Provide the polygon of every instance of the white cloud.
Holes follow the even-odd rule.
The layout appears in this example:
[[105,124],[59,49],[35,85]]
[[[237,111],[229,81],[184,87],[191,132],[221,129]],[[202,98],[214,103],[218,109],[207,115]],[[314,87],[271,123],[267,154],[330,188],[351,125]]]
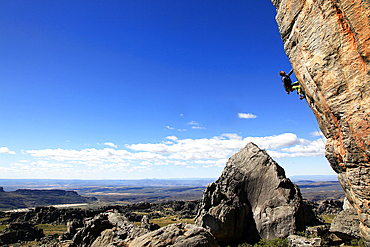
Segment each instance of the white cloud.
[[147,167],[153,166],[151,165],[153,164],[148,161],[144,161],[139,164],[144,167],[144,166]]
[[323,133],[320,131],[314,131],[316,132],[311,132],[310,135],[314,137],[320,136],[324,137]]
[[271,136],[263,137],[248,137],[244,139],[248,141],[249,142],[253,142],[259,146],[260,148],[267,149],[277,149],[285,147],[288,147],[301,144],[306,144],[306,145],[311,142],[309,140],[298,138],[295,134],[291,133],[283,133],[285,134]]
[[192,126],[192,129],[206,129],[204,127],[198,126]]
[[175,129],[169,126],[166,126],[167,130],[168,129],[172,130]]
[[191,169],[197,169],[197,167],[193,166],[186,166],[186,168]]
[[124,149],[117,150],[113,148],[105,148],[101,149],[87,148],[82,150],[56,149],[28,150],[22,153],[34,157],[36,161],[23,162],[18,165],[18,170],[22,169],[32,171],[54,171],[59,170],[80,171],[85,169],[89,169],[89,171],[98,173],[104,171],[123,171],[128,172],[149,170],[159,166],[175,165],[190,168],[200,168],[223,167],[229,158],[248,143],[253,142],[262,149],[266,149],[269,154],[274,158],[313,156],[323,156],[325,152],[325,145],[321,138],[312,141],[298,137],[292,133],[261,137],[243,137],[235,133],[226,133],[219,136],[215,136],[211,138],[188,139],[180,139],[175,136],[167,136],[161,143],[143,143],[126,145]]
[[117,146],[111,142],[105,142],[104,145],[109,146],[115,148],[117,148]]
[[295,155],[299,154],[301,156],[319,156],[325,153],[325,143],[320,139],[315,141],[310,142],[306,145],[302,145],[302,144],[287,148],[282,148],[281,151],[295,154]]
[[189,162],[177,160],[173,160],[175,161],[169,161],[170,163],[178,166],[187,166]]
[[48,173],[55,172],[61,172],[72,171],[73,169],[73,165],[65,163],[59,163],[51,162],[47,160],[38,160],[34,162],[29,163],[31,164],[16,163],[12,163],[10,168],[13,172],[20,171],[34,173],[44,172]]
[[222,134],[220,137],[220,139],[225,139],[225,137],[229,139],[240,140],[242,139],[242,137],[234,133],[224,133],[226,134]]
[[14,151],[10,151],[9,148],[5,147],[0,147],[0,155],[1,153],[16,154]]
[[92,149],[74,150],[68,150],[59,148],[57,149],[29,150],[25,152],[33,157],[42,158],[48,160],[56,160],[60,162],[69,161],[74,163],[83,164],[91,164],[114,163],[119,163],[126,162],[132,160],[160,160],[166,158],[162,155],[161,155],[156,152],[137,152],[133,153],[126,150],[117,150],[110,148],[98,149],[90,148]]
[[167,156],[171,159],[186,160],[220,159],[223,159],[230,156],[250,142],[254,143],[263,149],[269,149],[273,151],[272,153],[277,157],[290,156],[288,157],[307,156],[318,156],[324,154],[324,144],[319,141],[311,141],[297,137],[295,134],[289,133],[278,135],[263,137],[247,137],[243,139],[242,137],[233,133],[231,134],[225,134],[208,139],[207,138],[197,139],[184,139],[180,140],[174,137],[170,137],[174,142],[171,144],[160,143],[156,144],[151,143],[127,145],[127,148],[136,151],[140,151],[152,153],[159,153]]
[[257,116],[250,113],[238,113],[238,117],[244,119],[252,119],[257,117]]
[[39,160],[35,162],[32,162],[31,165],[33,166],[38,168],[36,169],[59,169],[72,168],[73,166],[69,164],[61,163],[50,163],[49,161],[45,160]]
[[200,125],[195,121],[191,121],[186,124],[188,125]]
[[190,121],[192,122],[188,122],[187,125],[193,126],[190,128],[195,129],[205,129],[205,127],[200,126],[200,124],[195,121]]
[[172,141],[176,141],[175,142],[179,139],[175,136],[167,136],[166,139],[168,139]]

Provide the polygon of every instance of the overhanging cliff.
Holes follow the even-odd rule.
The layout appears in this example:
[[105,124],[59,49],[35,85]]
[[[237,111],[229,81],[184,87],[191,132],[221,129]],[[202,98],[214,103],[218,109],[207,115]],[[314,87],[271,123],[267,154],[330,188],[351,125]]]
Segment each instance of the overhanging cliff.
[[297,78],[305,89],[307,101],[314,113],[327,140],[326,147],[326,157],[339,178],[347,197],[360,216],[362,237],[369,247],[370,245],[370,117],[369,111],[370,101],[370,77],[369,73],[370,53],[370,0],[271,0],[277,10],[276,19],[283,42],[285,51],[291,63]]

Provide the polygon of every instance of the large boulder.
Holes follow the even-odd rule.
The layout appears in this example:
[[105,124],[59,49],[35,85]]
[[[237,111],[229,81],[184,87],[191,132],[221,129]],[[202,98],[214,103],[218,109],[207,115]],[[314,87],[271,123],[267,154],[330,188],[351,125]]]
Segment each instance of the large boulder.
[[130,243],[130,247],[140,247],[144,246],[157,247],[169,246],[178,247],[186,246],[193,247],[218,247],[217,241],[215,239],[207,230],[201,227],[191,224],[177,223],[179,224],[174,224],[163,227],[157,230],[141,236],[135,239]]
[[225,243],[256,242],[261,238],[270,239],[274,238],[285,237],[296,232],[304,230],[304,218],[302,204],[302,198],[298,187],[285,177],[284,169],[277,164],[265,151],[260,149],[254,143],[248,143],[245,147],[229,159],[220,177],[216,182],[209,184],[204,192],[199,212],[196,218],[196,224],[210,230],[211,232],[220,243]]
[[353,207],[349,207],[351,208],[346,209],[341,212],[335,217],[331,223],[330,230],[333,233],[343,240],[346,240],[357,239],[361,237],[360,230],[359,225],[360,227],[360,223],[359,218],[356,212]]
[[331,166],[336,173],[349,201],[354,206],[361,222],[360,227],[363,239],[368,247],[370,244],[370,106],[370,1],[348,0],[327,1],[323,0],[271,0],[277,10],[276,19],[283,42],[285,51],[291,63],[297,78],[306,92],[306,98],[318,121],[321,130],[327,139],[326,148],[326,156]]

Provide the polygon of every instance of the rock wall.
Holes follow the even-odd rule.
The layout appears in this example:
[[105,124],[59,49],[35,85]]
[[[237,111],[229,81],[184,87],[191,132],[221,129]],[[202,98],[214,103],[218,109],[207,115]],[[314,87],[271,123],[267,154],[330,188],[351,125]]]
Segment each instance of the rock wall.
[[370,168],[369,164],[370,154],[370,99],[369,95],[370,89],[369,63],[370,59],[370,0],[271,0],[277,10],[276,19],[283,42],[285,51],[291,63],[297,78],[305,89],[307,101],[314,113],[327,140],[326,147],[326,156],[331,166],[336,173],[349,201],[354,207],[360,218],[362,236],[367,245],[370,246]]

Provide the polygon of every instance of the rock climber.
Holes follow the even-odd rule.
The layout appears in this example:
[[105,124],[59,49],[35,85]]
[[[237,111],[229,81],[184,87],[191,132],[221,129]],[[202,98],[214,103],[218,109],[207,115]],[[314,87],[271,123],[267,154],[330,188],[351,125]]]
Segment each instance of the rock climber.
[[287,94],[289,94],[295,90],[296,90],[300,97],[300,100],[304,99],[305,97],[302,89],[301,86],[298,81],[297,81],[293,83],[292,82],[290,78],[290,76],[293,72],[293,68],[287,75],[284,71],[280,71],[279,74],[281,77],[283,84],[285,91],[286,89]]

